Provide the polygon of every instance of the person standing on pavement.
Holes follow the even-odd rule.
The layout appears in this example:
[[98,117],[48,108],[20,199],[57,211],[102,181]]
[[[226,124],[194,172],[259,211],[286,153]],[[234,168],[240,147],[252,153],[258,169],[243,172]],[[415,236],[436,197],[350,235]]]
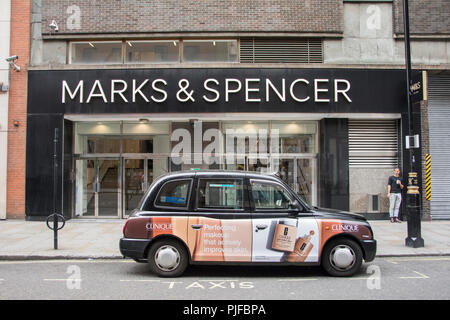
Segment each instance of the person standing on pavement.
[[389,208],[390,222],[396,222],[400,223],[401,222],[398,217],[400,205],[402,200],[401,192],[404,187],[403,180],[400,176],[400,169],[395,167],[394,175],[389,177],[388,182],[388,192],[387,197],[388,195],[390,205]]

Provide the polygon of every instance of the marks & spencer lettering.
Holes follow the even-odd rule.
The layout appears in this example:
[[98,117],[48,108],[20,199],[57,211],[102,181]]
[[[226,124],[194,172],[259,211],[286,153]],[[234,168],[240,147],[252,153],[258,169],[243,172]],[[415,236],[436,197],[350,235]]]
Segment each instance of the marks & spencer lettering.
[[138,99],[148,103],[165,103],[171,95],[178,101],[183,103],[203,101],[208,103],[212,103],[222,100],[228,103],[232,97],[241,94],[245,103],[276,102],[284,102],[305,103],[311,101],[315,103],[325,103],[338,102],[351,103],[351,82],[345,79],[317,78],[312,79],[298,78],[288,82],[285,78],[274,80],[267,78],[247,78],[243,79],[227,78],[221,81],[214,78],[205,79],[202,83],[201,89],[194,89],[192,83],[187,79],[180,79],[176,82],[176,90],[170,91],[170,84],[168,80],[160,78],[139,80],[135,79],[112,79],[108,81],[102,81],[98,79],[91,81],[79,80],[76,84],[71,84],[66,80],[61,80],[61,102],[65,104],[72,101],[82,104],[88,104],[97,99],[106,103],[136,103]]

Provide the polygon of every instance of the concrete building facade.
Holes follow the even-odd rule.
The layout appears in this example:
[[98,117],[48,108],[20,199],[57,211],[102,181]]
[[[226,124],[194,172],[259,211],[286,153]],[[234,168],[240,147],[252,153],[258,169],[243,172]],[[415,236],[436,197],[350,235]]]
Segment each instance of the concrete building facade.
[[[405,64],[402,15],[402,1],[347,1],[343,0],[297,1],[290,0],[270,1],[237,0],[220,3],[216,1],[134,1],[31,0],[29,85],[27,119],[29,123],[26,145],[26,182],[23,216],[28,219],[43,219],[52,209],[52,190],[41,192],[52,180],[51,158],[53,130],[57,127],[61,133],[58,208],[67,217],[125,217],[135,200],[160,173],[182,169],[213,168],[287,172],[284,180],[314,205],[358,212],[375,219],[387,218],[387,178],[398,165],[405,175],[409,170],[403,140],[408,122],[403,81]],[[216,129],[224,135],[226,130],[247,130],[250,125],[256,130],[280,133],[279,157],[269,152],[269,165],[255,159],[246,150],[241,164],[209,166],[204,163],[174,164],[172,152],[178,146],[174,134],[178,128],[202,135],[209,129]],[[450,33],[446,0],[421,1],[410,0],[411,48],[414,73],[423,87],[431,76],[447,77],[450,69]],[[425,187],[425,155],[430,153],[427,89],[423,88],[426,97],[414,107],[413,119],[421,139],[421,147],[414,151],[422,189]],[[422,196],[422,217],[429,220],[433,214],[429,200]],[[189,88],[184,81],[205,84],[192,90],[203,94],[189,96]],[[225,145],[216,157],[226,157]],[[207,148],[205,140],[199,152],[205,154]],[[143,131],[139,131],[142,124],[149,126]]]

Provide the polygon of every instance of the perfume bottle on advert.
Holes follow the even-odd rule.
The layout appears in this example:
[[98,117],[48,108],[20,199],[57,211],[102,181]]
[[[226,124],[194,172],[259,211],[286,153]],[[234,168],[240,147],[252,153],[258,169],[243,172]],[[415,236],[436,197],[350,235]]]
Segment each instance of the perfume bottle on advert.
[[272,245],[272,249],[281,251],[290,252],[294,251],[295,242],[298,228],[297,227],[296,221],[291,221],[287,220],[285,221],[281,220],[276,226],[275,231],[273,237]]
[[313,247],[313,245],[311,241],[311,237],[314,235],[314,231],[312,229],[309,234],[298,238],[295,244],[294,249],[292,252],[287,255],[286,260],[286,261],[291,262],[303,262],[311,251]]

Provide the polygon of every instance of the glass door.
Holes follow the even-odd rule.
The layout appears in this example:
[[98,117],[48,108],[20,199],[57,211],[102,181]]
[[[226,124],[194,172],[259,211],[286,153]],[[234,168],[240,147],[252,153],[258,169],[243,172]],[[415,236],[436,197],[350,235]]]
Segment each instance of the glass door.
[[128,156],[123,159],[123,174],[122,178],[123,184],[123,212],[122,217],[127,218],[133,209],[137,208],[140,201],[155,178],[159,177],[159,176],[168,172],[168,157],[160,157],[154,158],[146,156],[138,156]]
[[309,204],[315,206],[317,201],[316,196],[316,159],[312,158],[286,158],[284,159],[275,159],[278,163],[280,178],[287,184]]
[[151,171],[148,166],[149,161],[152,162],[152,160],[146,159],[124,159],[124,176],[123,180],[124,192],[124,217],[127,217],[133,209],[137,208],[139,202],[147,189],[149,185],[149,181],[151,182],[151,177],[149,179],[149,175],[151,175]]
[[119,159],[110,160],[112,159],[97,159],[97,187],[95,190],[98,197],[97,212],[97,216],[118,216],[119,212],[120,191]]
[[76,160],[76,194],[75,215],[89,217],[118,217],[120,212],[120,163],[119,159],[101,158],[92,158],[90,159],[82,159]]

